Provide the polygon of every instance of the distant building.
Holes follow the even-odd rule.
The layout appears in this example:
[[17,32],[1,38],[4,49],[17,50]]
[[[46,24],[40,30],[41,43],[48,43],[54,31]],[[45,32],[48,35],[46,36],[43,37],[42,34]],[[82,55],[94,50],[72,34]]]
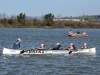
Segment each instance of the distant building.
[[53,19],[53,21],[82,21],[79,19]]

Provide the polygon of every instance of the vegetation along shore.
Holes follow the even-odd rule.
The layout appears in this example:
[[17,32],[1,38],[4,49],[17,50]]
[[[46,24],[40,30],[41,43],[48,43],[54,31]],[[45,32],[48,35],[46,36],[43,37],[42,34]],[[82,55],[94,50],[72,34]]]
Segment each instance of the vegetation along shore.
[[34,17],[26,16],[26,15],[25,13],[21,13],[18,15],[12,15],[9,17],[4,13],[2,14],[0,14],[0,27],[4,27],[19,28],[100,28],[100,15],[86,15],[75,17],[70,16],[72,17],[61,17],[60,13],[56,18],[54,14],[50,13],[43,15],[40,17]]

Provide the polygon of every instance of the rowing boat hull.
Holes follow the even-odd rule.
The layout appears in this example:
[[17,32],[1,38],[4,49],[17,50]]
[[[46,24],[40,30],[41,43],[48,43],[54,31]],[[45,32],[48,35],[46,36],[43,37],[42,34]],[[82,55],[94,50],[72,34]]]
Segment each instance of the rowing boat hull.
[[74,34],[68,33],[68,36],[75,37],[87,37],[89,35],[85,34]]
[[3,49],[2,55],[3,54],[21,54],[19,53],[23,50],[16,49],[4,48]]
[[[1,54],[70,54],[71,51],[67,50],[21,50],[15,49],[3,48],[3,53]],[[91,53],[95,54],[96,52],[96,48],[91,48],[87,49],[79,49],[75,51],[72,51],[72,54],[79,53]]]

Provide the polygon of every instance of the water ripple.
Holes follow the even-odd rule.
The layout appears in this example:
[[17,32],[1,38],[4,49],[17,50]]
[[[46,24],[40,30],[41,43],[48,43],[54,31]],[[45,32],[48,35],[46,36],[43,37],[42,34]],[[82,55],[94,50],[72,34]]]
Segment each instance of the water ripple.
[[[99,75],[100,71],[99,68],[100,70],[100,39],[99,41],[100,37],[99,34],[100,30],[98,29],[81,29],[79,30],[82,32],[86,31],[89,35],[88,37],[84,37],[80,38],[76,37],[69,37],[68,38],[67,33],[70,29],[53,29],[33,28],[24,28],[26,29],[18,28],[13,28],[15,29],[9,28],[1,28],[0,31],[0,51],[0,75]],[[78,49],[79,48],[84,44],[82,43],[86,42],[88,45],[88,47],[96,47],[97,51],[96,55],[79,54],[75,54],[67,55],[69,54],[61,55],[2,55],[2,48],[5,47],[12,46],[15,41],[19,37],[22,39],[21,46],[22,49],[29,49],[36,48],[42,43],[44,43],[47,49],[48,49],[54,46],[57,42],[61,43],[62,47],[63,48],[67,46],[69,46],[70,43],[74,43]],[[78,30],[80,29],[78,29],[72,29],[74,32]]]

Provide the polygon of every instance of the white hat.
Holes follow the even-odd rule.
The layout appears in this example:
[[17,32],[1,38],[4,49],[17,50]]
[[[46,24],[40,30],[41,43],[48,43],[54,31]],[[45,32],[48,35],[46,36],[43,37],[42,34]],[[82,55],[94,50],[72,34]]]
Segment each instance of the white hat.
[[21,41],[21,39],[19,37],[17,40]]
[[70,43],[70,45],[73,45],[73,43]]
[[41,44],[42,47],[44,44]]
[[55,44],[58,45],[60,45],[60,43]]

